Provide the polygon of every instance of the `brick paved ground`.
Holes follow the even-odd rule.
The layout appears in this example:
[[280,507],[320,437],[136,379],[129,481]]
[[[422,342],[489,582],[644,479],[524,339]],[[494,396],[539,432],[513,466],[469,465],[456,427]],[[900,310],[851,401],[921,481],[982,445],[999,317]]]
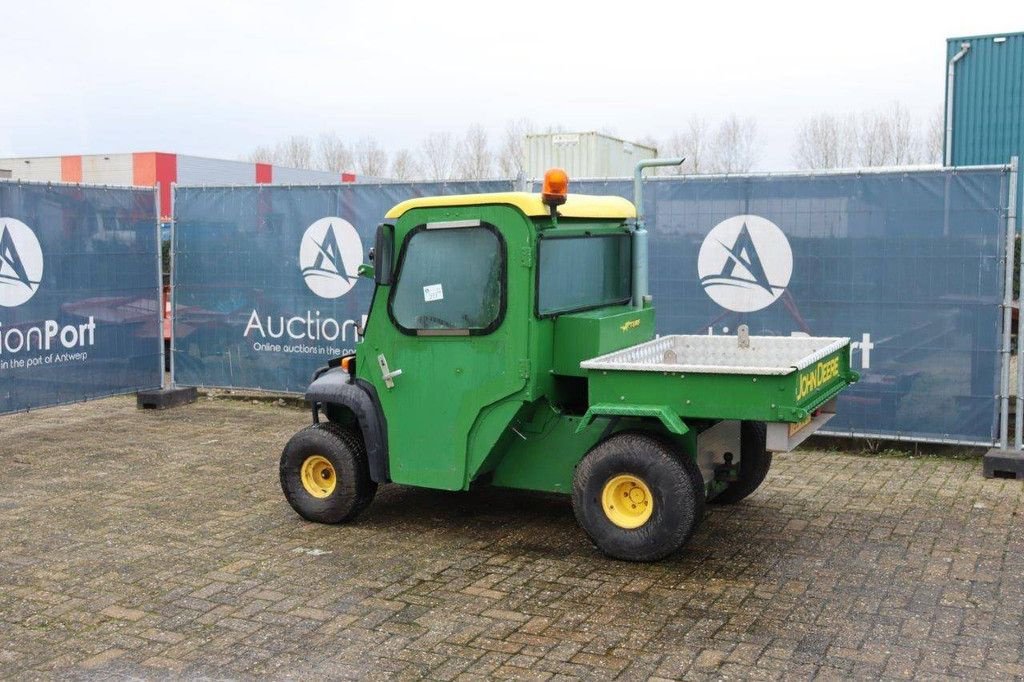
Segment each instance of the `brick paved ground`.
[[217,400],[163,413],[137,413],[130,399],[114,399],[0,419],[0,677],[49,678],[170,677],[515,678],[615,677],[757,678],[843,676],[1007,678],[1024,674],[1024,490],[1020,482],[981,479],[978,462],[878,459],[810,452],[781,456],[762,490],[741,506],[712,510],[690,546],[676,557],[650,566],[605,561],[576,529],[567,500],[497,491],[457,495],[388,486],[356,525],[333,527],[305,524],[287,507],[278,489],[276,462],[282,444],[308,417],[297,409]]

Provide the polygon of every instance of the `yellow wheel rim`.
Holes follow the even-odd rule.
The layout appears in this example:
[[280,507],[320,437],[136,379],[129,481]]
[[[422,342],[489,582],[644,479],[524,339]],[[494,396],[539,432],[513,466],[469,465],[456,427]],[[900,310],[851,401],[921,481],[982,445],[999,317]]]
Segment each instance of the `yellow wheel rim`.
[[312,496],[318,498],[326,498],[332,494],[336,485],[336,475],[334,467],[328,459],[319,455],[313,455],[306,458],[300,469],[300,476],[304,489]]
[[630,529],[638,528],[647,522],[653,513],[654,503],[653,497],[649,488],[643,480],[631,474],[620,474],[607,481],[602,492],[602,507],[606,516],[612,523],[621,528]]

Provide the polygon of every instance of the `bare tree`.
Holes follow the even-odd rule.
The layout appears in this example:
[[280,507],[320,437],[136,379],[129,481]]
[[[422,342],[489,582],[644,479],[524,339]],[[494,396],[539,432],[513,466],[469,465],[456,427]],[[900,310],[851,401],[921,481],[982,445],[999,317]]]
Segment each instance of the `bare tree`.
[[526,171],[526,148],[525,143],[527,134],[533,129],[533,125],[525,118],[508,121],[504,135],[502,146],[497,157],[498,168],[501,176],[506,177],[516,177]]
[[360,139],[354,147],[354,154],[357,172],[361,175],[375,177],[383,177],[387,171],[388,165],[387,153],[374,138],[368,136]]
[[451,179],[455,164],[457,152],[456,142],[450,133],[445,132],[441,133],[432,133],[423,140],[420,151],[421,157],[421,166],[426,179],[437,181],[442,181]]
[[863,166],[879,166],[889,164],[892,156],[891,146],[891,139],[888,122],[882,112],[863,112],[860,117],[858,136],[858,161]]
[[403,148],[394,154],[392,158],[390,174],[393,179],[407,181],[416,178],[419,174],[418,165],[414,156],[409,150]]
[[933,113],[929,120],[924,142],[923,147],[923,161],[927,163],[940,164],[944,164],[945,125],[944,111],[941,107]]
[[[667,138],[658,144],[659,155],[666,158],[679,157],[686,157],[687,155],[684,151],[685,146],[684,134],[679,132],[674,132]],[[660,175],[681,175],[686,173],[687,162],[681,166],[671,166],[659,167],[653,171]]]
[[916,163],[920,160],[921,143],[914,131],[915,127],[907,111],[899,102],[895,102],[888,110],[866,112],[861,115],[858,143],[859,161],[863,166],[906,165]]
[[921,156],[921,142],[916,133],[916,128],[907,110],[899,102],[895,102],[889,110],[888,115],[892,154],[892,164],[897,165],[905,165],[919,163]]
[[839,138],[837,159],[839,168],[849,168],[857,165],[858,143],[858,128],[856,115],[851,113],[837,117]]
[[810,169],[823,169],[851,167],[854,163],[857,152],[857,131],[855,119],[837,117],[830,114],[820,114],[804,121],[798,131],[794,152],[794,160],[799,167]]
[[479,125],[473,125],[468,129],[459,149],[456,166],[459,177],[467,179],[483,179],[493,176],[493,156],[489,148],[486,131]]
[[276,153],[274,148],[266,145],[259,145],[244,159],[252,163],[274,163],[276,160]]
[[316,163],[319,169],[338,173],[350,171],[354,168],[352,151],[337,134],[332,132],[321,134],[317,146]]
[[710,130],[706,121],[700,117],[694,116],[689,121],[685,129],[672,134],[661,147],[667,156],[674,157],[683,157],[687,160],[680,166],[666,167],[660,170],[666,174],[674,175],[689,174],[698,174],[707,171],[707,161],[710,145]]
[[734,114],[720,123],[711,142],[709,167],[712,172],[727,173],[736,173],[750,171],[757,159],[758,153],[757,126],[753,117],[741,119]]
[[681,167],[688,168],[691,173],[698,174],[707,172],[708,159],[711,147],[710,130],[708,123],[702,118],[695,116],[689,120],[684,137],[684,144],[681,155],[687,157],[687,163]]
[[307,169],[313,167],[313,147],[309,137],[298,135],[293,135],[279,143],[275,150],[275,162],[285,166]]

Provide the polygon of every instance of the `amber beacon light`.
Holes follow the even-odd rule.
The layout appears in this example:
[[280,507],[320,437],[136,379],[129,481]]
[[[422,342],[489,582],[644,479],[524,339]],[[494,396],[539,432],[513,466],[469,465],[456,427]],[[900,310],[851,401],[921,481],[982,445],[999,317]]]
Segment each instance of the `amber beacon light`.
[[552,168],[545,172],[542,191],[542,200],[545,205],[552,207],[561,205],[566,202],[569,182],[566,171],[560,168]]

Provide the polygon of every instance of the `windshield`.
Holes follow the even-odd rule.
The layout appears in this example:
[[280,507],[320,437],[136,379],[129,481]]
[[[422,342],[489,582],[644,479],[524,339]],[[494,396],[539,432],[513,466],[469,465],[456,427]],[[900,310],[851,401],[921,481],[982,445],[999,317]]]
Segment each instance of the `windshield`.
[[537,309],[538,315],[543,316],[624,303],[631,298],[631,239],[627,233],[606,235],[548,238],[540,240]]

